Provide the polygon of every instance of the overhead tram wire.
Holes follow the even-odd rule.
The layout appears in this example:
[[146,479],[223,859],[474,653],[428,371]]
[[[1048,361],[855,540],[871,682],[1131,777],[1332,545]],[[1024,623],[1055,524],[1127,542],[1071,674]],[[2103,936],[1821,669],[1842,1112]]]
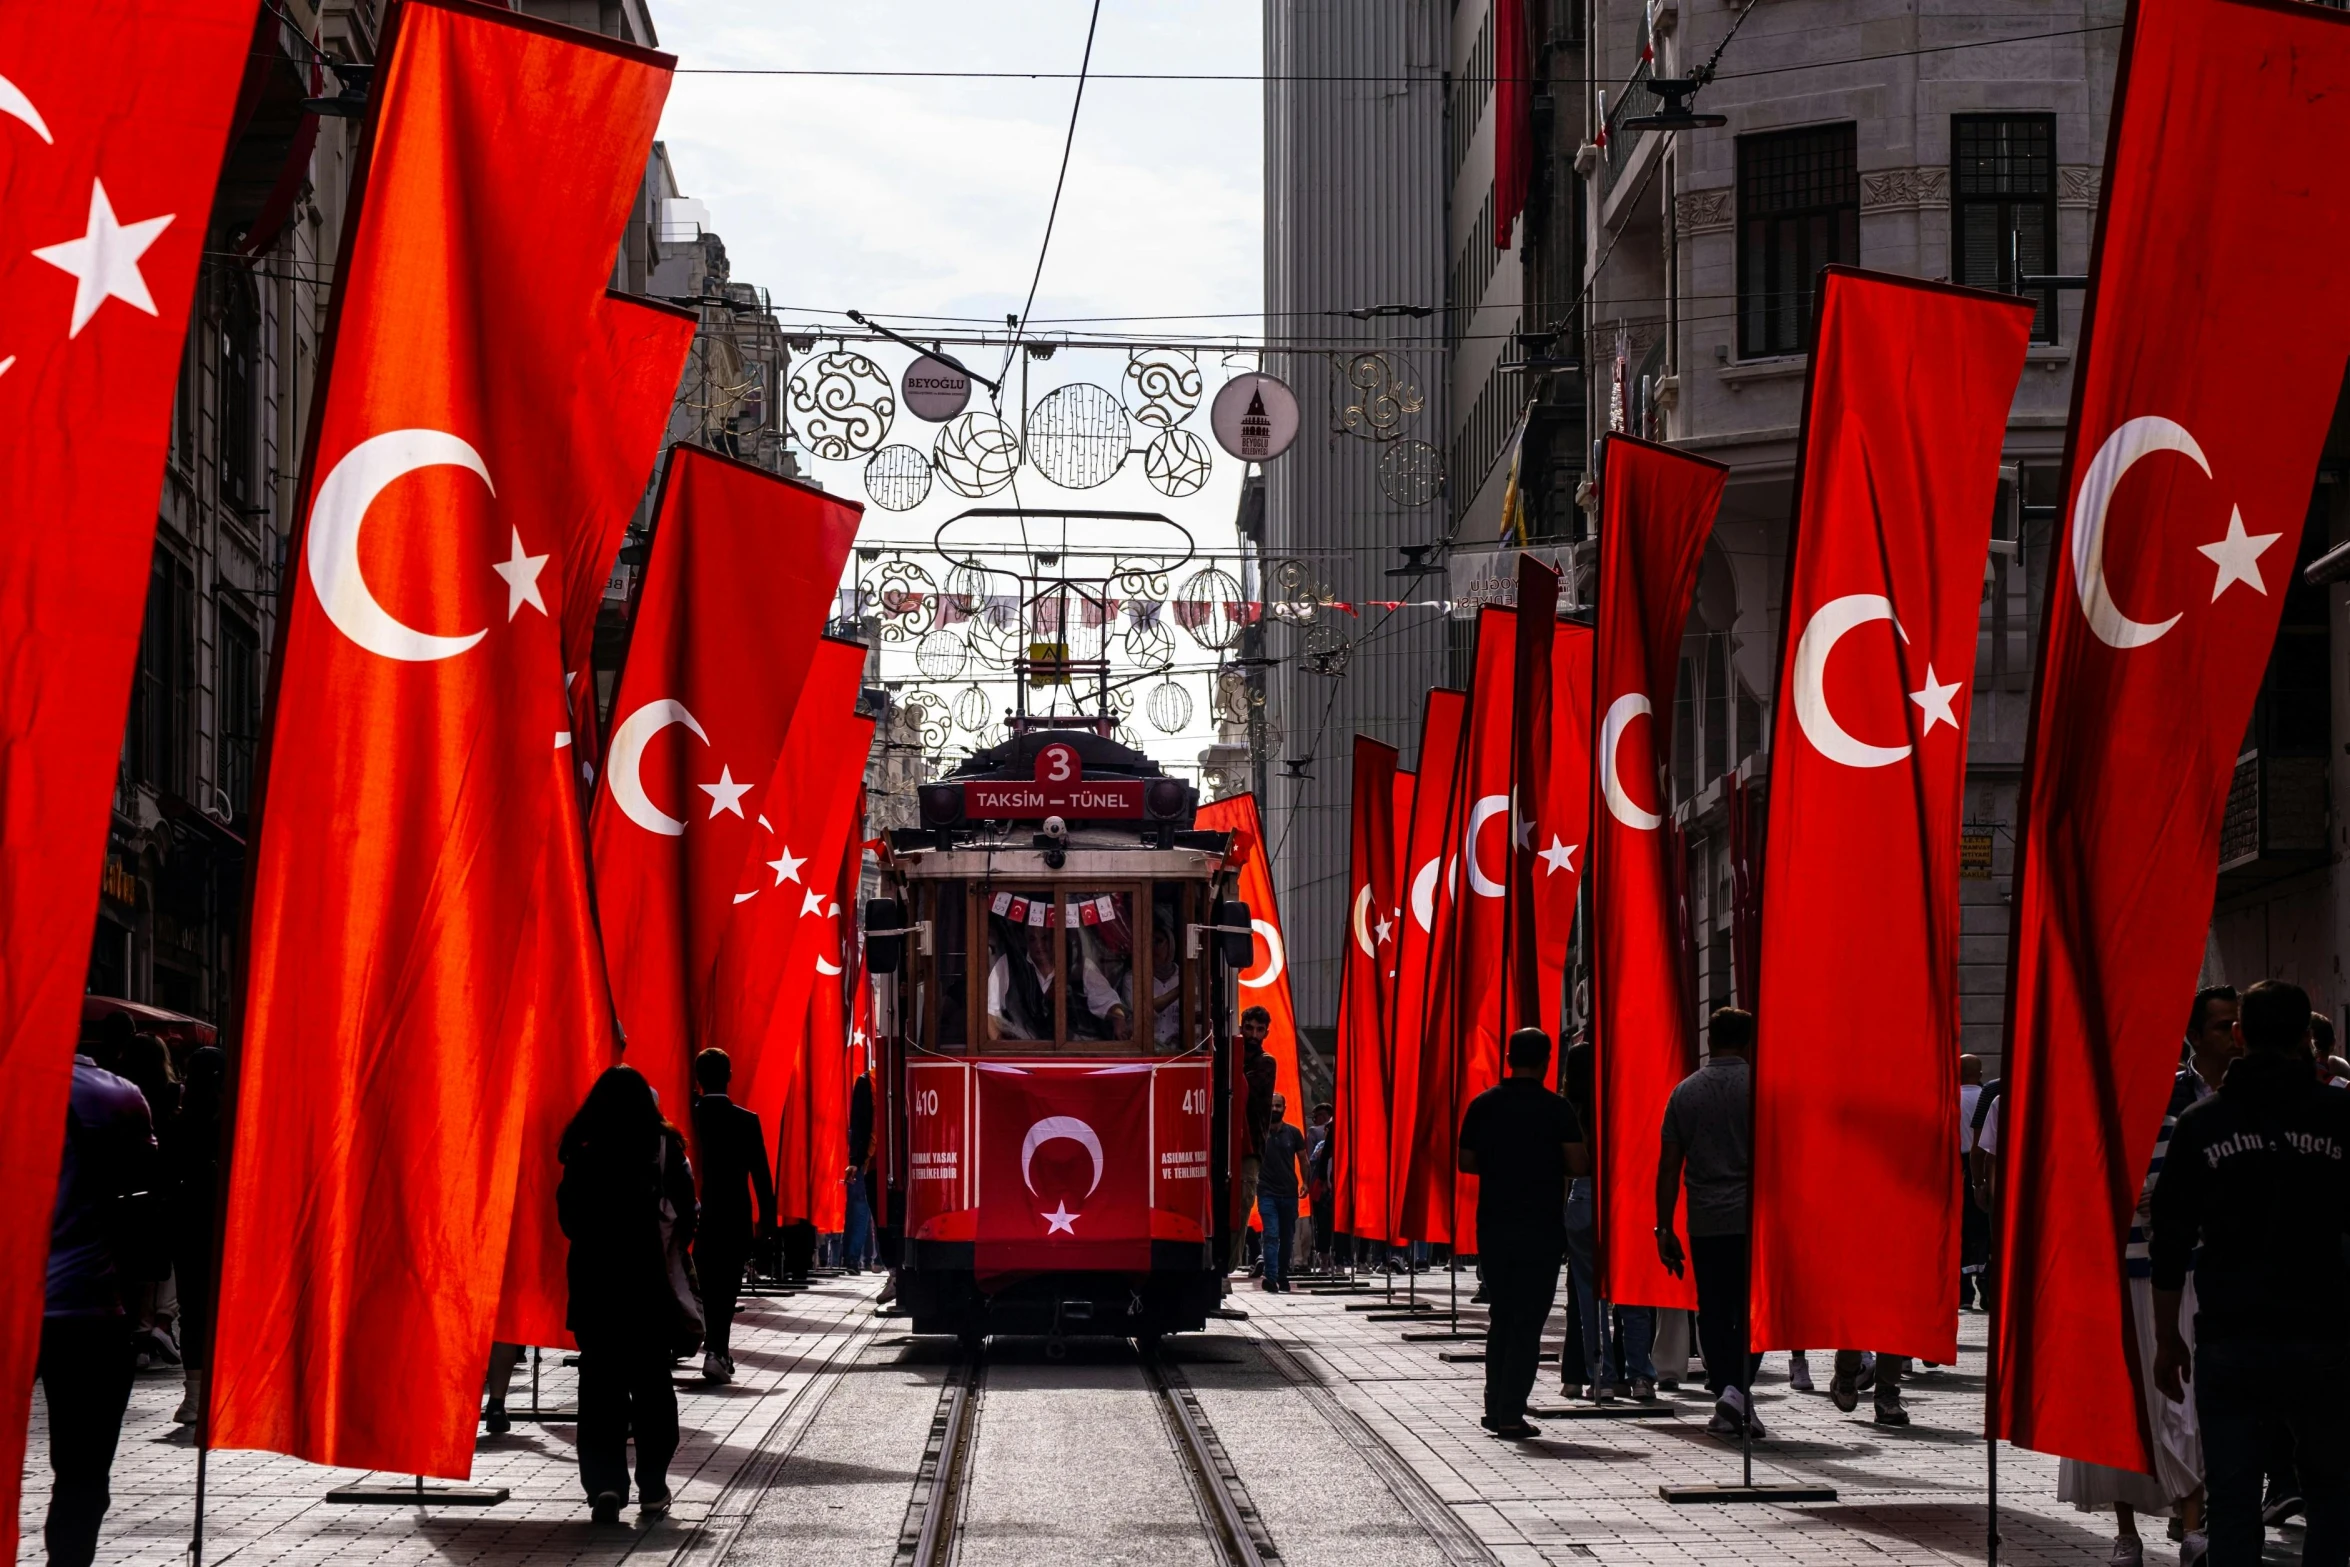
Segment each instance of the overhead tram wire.
[[1049,251],[1071,157],[1097,30],[1101,0],[1093,0],[1087,33],[1054,190],[1031,284],[1006,354],[999,380],[1008,372],[1026,329]]

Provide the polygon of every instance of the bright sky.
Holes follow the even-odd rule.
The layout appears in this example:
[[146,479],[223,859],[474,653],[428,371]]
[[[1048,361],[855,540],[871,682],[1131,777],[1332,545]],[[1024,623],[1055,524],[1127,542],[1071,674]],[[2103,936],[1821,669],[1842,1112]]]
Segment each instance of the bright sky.
[[[1091,0],[894,0],[887,4],[794,0],[655,0],[662,46],[681,60],[661,131],[681,188],[708,205],[710,228],[725,240],[734,279],[767,288],[785,325],[836,323],[850,306],[920,335],[908,316],[976,317],[997,327],[1026,297],[1052,196],[1075,83],[693,75],[693,67],[1075,71],[1082,57]],[[1218,321],[1117,322],[1079,328],[1134,334],[1258,333],[1262,288],[1261,88],[1256,82],[1090,82],[1032,319],[1043,332],[1054,318],[1243,312]],[[1093,70],[1252,74],[1261,69],[1260,0],[1103,0]],[[1139,451],[1110,483],[1082,492],[1061,490],[1022,466],[1019,503],[1165,511],[1211,548],[1230,550],[1240,466],[1218,451],[1212,481],[1196,495],[1171,501],[1143,482]],[[914,512],[867,511],[865,540],[927,544],[937,524],[965,506],[1012,504],[1011,491],[967,501],[938,486]],[[1067,380],[1120,388],[1122,352],[1067,352],[1027,365],[1030,402]],[[1133,726],[1162,761],[1189,762],[1209,735],[1206,678],[1191,676],[1195,721],[1183,734],[1163,739],[1138,719]],[[861,463],[817,463],[815,477],[827,487],[864,500]],[[1199,357],[1207,398],[1243,360],[1206,350]],[[928,449],[937,430],[901,412],[888,440]],[[895,378],[910,356],[888,346],[862,349]],[[993,376],[1002,350],[966,350],[974,367]],[[1021,370],[1014,367],[1003,412],[1016,424]],[[1211,661],[1178,632],[1181,666]],[[1204,405],[1187,426],[1207,437]]]

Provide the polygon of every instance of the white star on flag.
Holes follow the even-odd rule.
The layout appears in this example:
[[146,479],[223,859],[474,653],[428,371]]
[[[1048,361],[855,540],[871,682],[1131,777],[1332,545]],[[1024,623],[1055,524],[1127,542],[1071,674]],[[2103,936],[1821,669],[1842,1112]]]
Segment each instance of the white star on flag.
[[749,792],[752,786],[733,782],[729,767],[722,764],[721,779],[713,784],[703,784],[695,786],[711,796],[712,803],[708,814],[711,819],[722,812],[729,812],[741,819],[744,814],[740,807],[740,798]]
[[802,917],[812,914],[823,914],[824,897],[821,892],[810,890],[803,893],[803,906],[801,912]]
[[2281,537],[2280,533],[2252,535],[2246,531],[2239,508],[2232,508],[2227,535],[2222,540],[2195,547],[2218,567],[2212,594],[2213,602],[2233,583],[2242,582],[2265,596],[2266,588],[2257,564],[2261,555]]
[[1925,720],[1920,736],[1940,723],[1958,728],[1953,705],[1954,696],[1963,689],[1962,682],[1938,683],[1933,667],[1929,661],[1924,688],[1909,694],[1909,699],[1920,707]]
[[1076,1216],[1066,1210],[1065,1201],[1057,1202],[1055,1211],[1039,1215],[1048,1222],[1048,1236],[1055,1233],[1065,1233],[1074,1236],[1073,1224]]
[[1546,864],[1545,876],[1554,875],[1562,869],[1571,873],[1575,870],[1571,858],[1580,845],[1565,845],[1557,835],[1553,834],[1548,848],[1541,850],[1539,856]]
[[31,255],[74,276],[78,280],[68,337],[76,337],[108,297],[117,298],[152,317],[159,313],[137,263],[176,215],[169,214],[128,224],[119,223],[101,181],[94,179],[86,234],[81,238],[34,249]]
[[799,881],[799,868],[806,863],[806,857],[792,857],[786,844],[779,859],[764,863],[776,872],[775,885],[779,887],[787,880]]
[[1392,938],[1393,925],[1389,919],[1383,917],[1375,922],[1375,944],[1384,944]]
[[[545,615],[547,611],[536,580],[551,556],[543,554],[533,556],[526,553],[517,529],[513,529],[510,558],[506,562],[493,563],[492,569],[505,580],[509,591],[508,617],[511,622],[525,603]],[[567,675],[567,687],[571,677]]]
[[1514,845],[1519,848],[1532,849],[1535,841],[1536,827],[1534,820],[1517,812],[1514,794],[1512,800],[1512,830]]

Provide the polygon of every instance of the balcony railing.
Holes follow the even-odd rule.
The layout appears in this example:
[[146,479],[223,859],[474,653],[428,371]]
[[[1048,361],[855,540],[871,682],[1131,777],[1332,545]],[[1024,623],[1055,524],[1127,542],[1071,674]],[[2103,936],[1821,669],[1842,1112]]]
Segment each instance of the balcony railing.
[[1646,87],[1652,73],[1651,61],[1643,59],[1628,79],[1610,94],[1607,107],[1605,160],[1607,175],[1603,197],[1614,185],[1628,164],[1642,133],[1623,130],[1621,123],[1625,119],[1654,112],[1657,99]]

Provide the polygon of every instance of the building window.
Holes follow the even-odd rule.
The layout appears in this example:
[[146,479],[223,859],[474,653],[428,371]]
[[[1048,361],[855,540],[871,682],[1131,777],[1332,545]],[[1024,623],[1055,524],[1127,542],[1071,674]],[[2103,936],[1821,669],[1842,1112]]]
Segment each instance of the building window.
[[[2056,171],[2053,115],[2022,115],[1962,115],[1953,117],[1952,244],[1954,282],[1986,288],[2013,290],[2018,275],[2043,275],[2055,272]],[[2035,341],[2056,342],[2057,304],[2053,290],[2035,290],[2038,305],[2033,334]]]
[[252,617],[232,606],[225,593],[217,603],[216,744],[216,777],[230,814],[241,817],[248,811],[260,722],[260,638]]
[[193,717],[196,683],[195,579],[191,570],[159,545],[152,558],[150,586],[133,690],[128,736],[131,779],[160,793],[187,799],[192,791]]
[[1749,357],[1796,353],[1807,345],[1817,276],[1823,266],[1859,262],[1856,127],[1848,123],[1739,137],[1738,142],[1739,275],[1738,294],[1740,354]]
[[222,504],[249,517],[258,511],[256,404],[259,313],[250,282],[240,276],[223,279],[218,346],[218,402],[215,427],[218,494]]

